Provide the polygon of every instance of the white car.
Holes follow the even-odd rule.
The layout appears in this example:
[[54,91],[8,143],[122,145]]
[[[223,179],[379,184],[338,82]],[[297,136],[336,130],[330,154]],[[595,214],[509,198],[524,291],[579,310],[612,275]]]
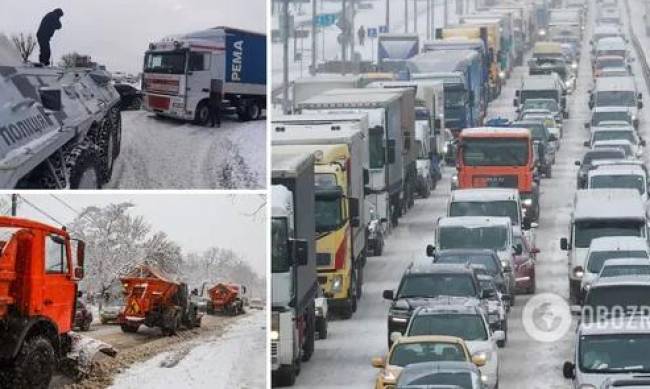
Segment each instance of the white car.
[[629,275],[650,275],[650,259],[645,257],[643,258],[624,258],[610,259],[606,260],[598,276],[599,280],[600,278],[615,277]]
[[590,147],[596,142],[600,141],[619,140],[624,140],[628,141],[632,144],[635,157],[638,158],[643,154],[643,149],[646,143],[643,139],[638,136],[636,131],[632,126],[628,125],[623,126],[619,125],[614,126],[602,125],[604,126],[592,127],[591,132],[590,140],[584,143],[585,146]]
[[587,178],[587,189],[608,189],[612,188],[627,189],[635,189],[639,191],[643,202],[648,202],[648,186],[646,173],[644,169],[637,165],[612,165],[601,165],[589,171]]

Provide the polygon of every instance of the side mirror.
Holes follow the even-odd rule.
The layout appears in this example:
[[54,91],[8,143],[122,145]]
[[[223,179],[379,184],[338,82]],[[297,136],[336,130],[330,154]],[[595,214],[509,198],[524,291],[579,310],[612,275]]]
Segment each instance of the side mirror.
[[638,109],[642,109],[643,107],[643,102],[639,101],[637,104]]
[[392,290],[384,290],[382,294],[383,299],[390,300],[394,300],[394,291]]
[[564,378],[569,379],[574,379],[575,377],[575,366],[572,362],[566,361],[563,366],[563,374]]
[[359,199],[350,197],[348,200],[349,206],[350,218],[354,219],[358,219],[359,217]]
[[584,127],[585,129],[589,129],[591,126],[592,125],[588,122],[586,122],[585,124],[584,122]]
[[426,248],[426,255],[429,257],[434,257],[435,255],[435,246],[431,245],[427,245]]
[[574,165],[577,166],[581,166],[581,161],[577,160],[575,162],[574,160]]
[[586,147],[590,147],[590,143],[589,141],[585,141],[584,143],[583,141],[583,146]]
[[523,246],[520,244],[515,244],[517,245],[513,246],[515,255],[521,255],[523,252]]
[[402,335],[400,332],[396,331],[395,331],[390,334],[390,339],[392,343],[396,342],[400,337],[401,339]]
[[384,358],[382,357],[373,357],[371,361],[372,366],[375,368],[383,368],[385,364]]
[[[80,240],[76,240],[77,244],[77,251],[76,255],[77,259],[77,266],[81,268],[82,272],[83,271],[85,264],[85,242]],[[81,278],[83,277],[78,277]]]
[[308,243],[306,240],[298,239],[289,239],[290,248],[290,252],[292,257],[290,263],[297,266],[304,266],[308,264]]
[[483,353],[479,353],[472,356],[472,363],[476,365],[477,367],[481,367],[485,365],[487,361],[486,355]]
[[644,146],[646,146],[646,141],[643,139],[642,138],[639,142],[639,145]]
[[531,224],[530,220],[526,219],[525,218],[522,222],[522,228],[525,230],[527,230],[531,228]]
[[77,294],[77,298],[81,298],[83,297],[83,293],[82,291],[78,291]]
[[642,93],[638,93],[638,98],[640,101],[643,97],[643,94]]
[[569,250],[569,244],[567,238],[561,238],[560,243],[561,250],[565,251]]
[[564,119],[568,119],[569,117],[569,112],[567,111],[563,111],[563,117]]
[[498,330],[493,333],[493,338],[497,341],[505,341],[505,332],[501,330]]
[[518,99],[515,98],[513,101],[513,105],[514,107],[518,107],[519,106],[519,102]]
[[442,124],[441,119],[434,119],[434,134],[438,134],[440,132],[435,132],[435,130],[438,130],[442,128]]

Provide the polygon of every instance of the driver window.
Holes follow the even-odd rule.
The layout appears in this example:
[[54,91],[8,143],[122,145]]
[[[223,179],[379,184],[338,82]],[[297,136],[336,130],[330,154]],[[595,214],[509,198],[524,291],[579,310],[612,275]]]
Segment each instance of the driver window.
[[65,240],[61,237],[57,235],[47,235],[45,238],[45,267],[46,273],[53,274],[66,274],[68,270],[65,247]]
[[199,53],[191,52],[190,55],[189,67],[189,71],[200,71],[207,70],[209,66],[210,58],[209,60],[208,54],[203,53]]

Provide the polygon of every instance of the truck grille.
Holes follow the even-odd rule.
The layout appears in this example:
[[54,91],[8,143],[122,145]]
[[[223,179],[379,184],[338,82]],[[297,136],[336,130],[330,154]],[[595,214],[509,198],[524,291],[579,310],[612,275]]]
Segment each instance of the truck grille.
[[148,95],[147,98],[148,103],[149,107],[153,109],[168,110],[170,105],[170,99],[167,97]]
[[272,363],[277,363],[278,353],[278,343],[274,341],[272,342],[271,343],[271,357]]
[[472,181],[472,187],[488,187],[511,188],[518,188],[518,177],[515,175],[505,175],[493,176],[481,175],[479,176],[473,176]]

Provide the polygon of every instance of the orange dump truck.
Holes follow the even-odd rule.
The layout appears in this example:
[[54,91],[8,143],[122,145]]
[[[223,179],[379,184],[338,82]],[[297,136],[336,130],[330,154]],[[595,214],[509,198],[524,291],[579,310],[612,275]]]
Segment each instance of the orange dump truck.
[[219,283],[208,290],[209,300],[207,306],[207,310],[209,314],[219,313],[223,313],[234,316],[244,313],[244,301],[243,296],[246,292],[246,286],[230,283]]
[[480,127],[463,129],[459,135],[458,148],[458,157],[456,161],[457,175],[453,180],[452,185],[459,188],[475,188],[490,187],[515,188],[519,190],[525,215],[525,222],[533,222],[538,220],[539,214],[539,189],[536,170],[536,156],[530,131],[524,128]]
[[0,217],[0,367],[0,388],[37,388],[48,387],[54,372],[59,365],[65,361],[67,366],[75,366],[82,373],[89,369],[93,355],[100,351],[115,356],[115,351],[107,344],[72,333],[78,291],[77,283],[83,276],[84,242],[72,240],[65,230],[34,221],[10,217]]
[[159,269],[149,265],[143,265],[137,267],[126,276],[121,278],[124,289],[125,299],[125,305],[118,318],[121,327],[124,332],[136,332],[140,326],[144,324],[148,327],[160,327],[164,335],[173,335],[183,326],[189,329],[200,326],[201,320],[197,305],[190,301],[187,284],[174,280]]

